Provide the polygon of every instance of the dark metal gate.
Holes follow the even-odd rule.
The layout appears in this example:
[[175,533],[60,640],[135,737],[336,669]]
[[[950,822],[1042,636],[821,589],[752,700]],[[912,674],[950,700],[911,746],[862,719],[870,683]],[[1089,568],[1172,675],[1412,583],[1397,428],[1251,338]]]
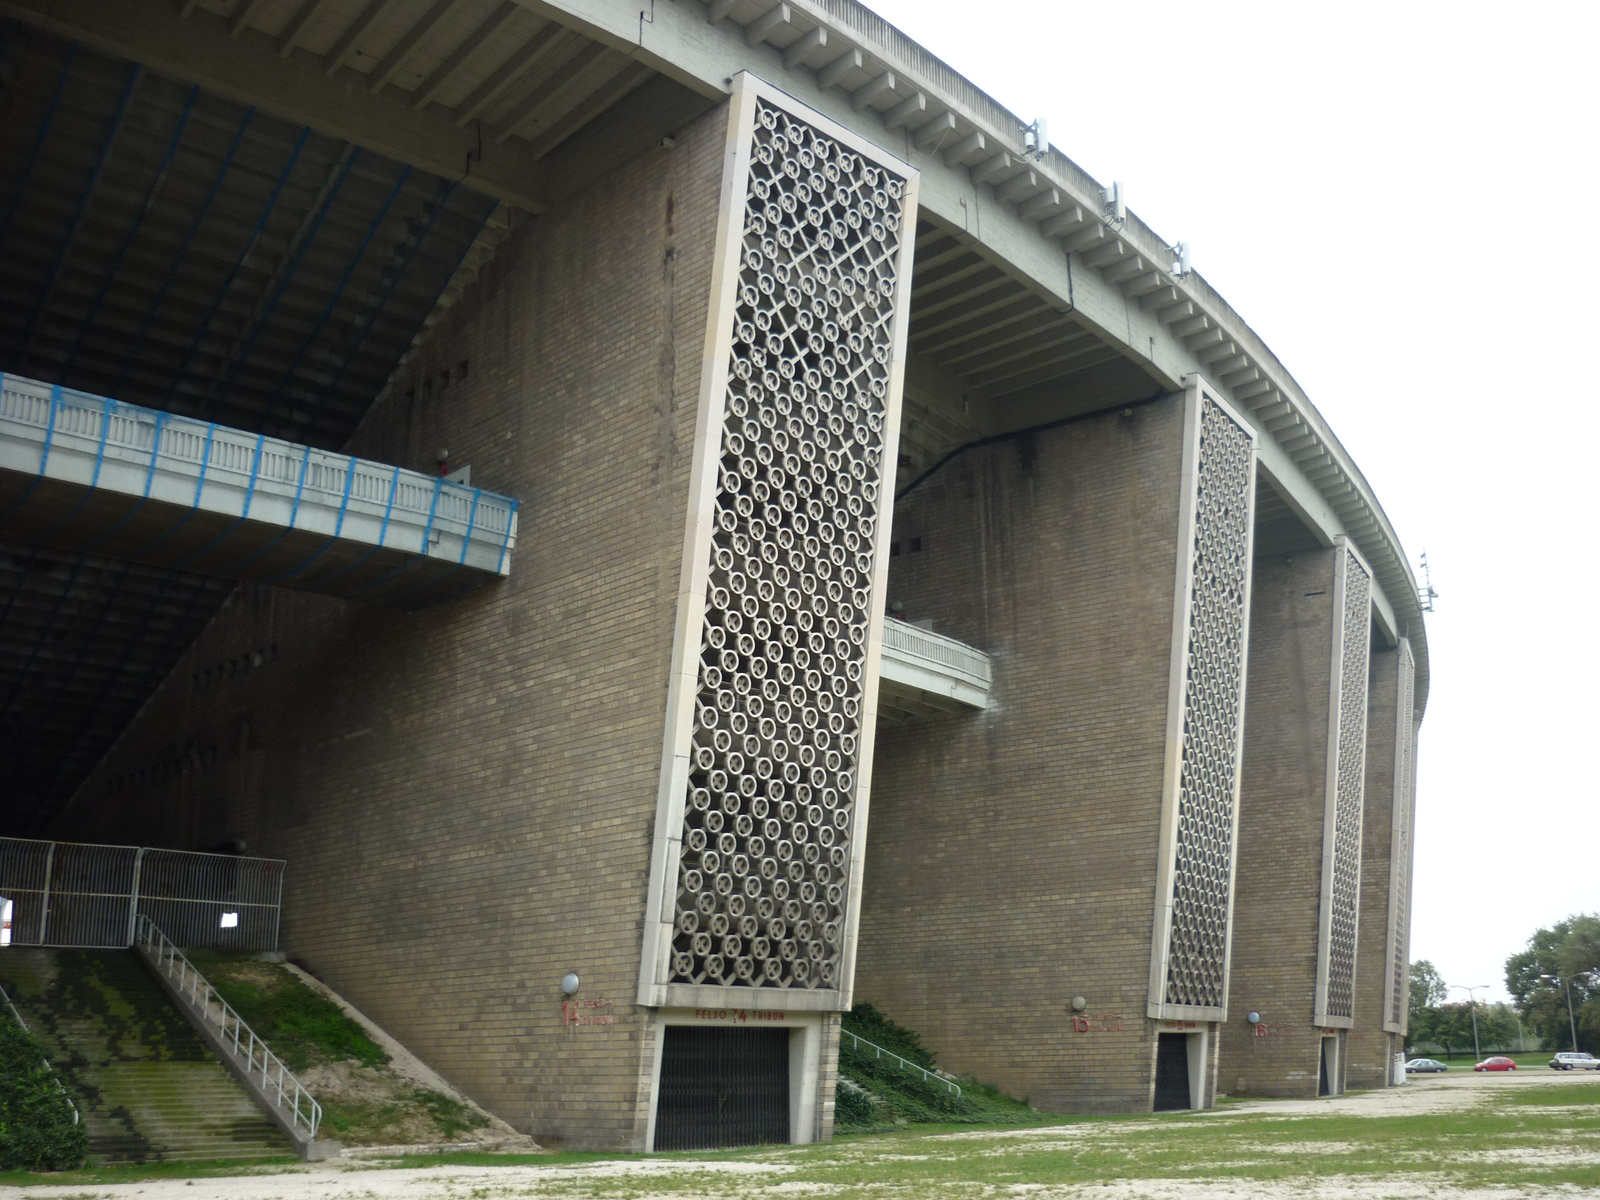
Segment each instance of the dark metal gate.
[[1185,1110],[1191,1108],[1188,1044],[1188,1035],[1179,1033],[1159,1033],[1158,1038],[1154,1102],[1154,1111]]
[[789,1033],[788,1029],[710,1026],[666,1026],[664,1034],[654,1147],[656,1151],[729,1147],[790,1142]]

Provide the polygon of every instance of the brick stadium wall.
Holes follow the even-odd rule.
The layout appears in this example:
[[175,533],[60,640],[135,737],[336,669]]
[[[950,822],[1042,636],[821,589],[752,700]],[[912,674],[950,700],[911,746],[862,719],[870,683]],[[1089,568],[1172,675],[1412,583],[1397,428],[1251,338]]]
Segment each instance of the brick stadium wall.
[[[1148,1110],[1156,1039],[1146,1012],[1168,684],[1182,439],[1182,404],[1169,398],[1122,416],[1103,417],[962,454],[898,505],[888,595],[911,619],[934,618],[935,628],[994,654],[998,710],[987,714],[934,719],[880,729],[874,769],[855,995],[918,1031],[946,1069],[972,1073],[1054,1112]],[[1072,996],[1086,997],[1088,1032],[1073,1031]]]
[[[648,152],[513,234],[364,423],[352,451],[430,471],[439,447],[473,469],[473,483],[522,499],[519,541],[510,578],[420,614],[406,615],[271,588],[243,587],[196,643],[87,783],[57,832],[63,836],[188,847],[242,838],[251,853],[288,858],[283,946],[477,1100],[546,1144],[643,1149],[653,1037],[635,994],[724,142],[725,108],[681,132],[674,150]],[[558,981],[570,969],[584,980],[569,1024]]]
[[[1312,1024],[1316,980],[1333,619],[1334,551],[1324,550],[1257,559],[1254,567],[1228,1021],[1222,1033],[1218,1088],[1225,1095],[1312,1096],[1317,1095],[1321,1029]],[[1261,1013],[1266,1036],[1257,1037],[1245,1016],[1252,1010]]]
[[1395,756],[1396,712],[1400,658],[1398,648],[1375,651],[1370,661],[1359,929],[1355,981],[1355,1021],[1348,1040],[1347,1086],[1359,1088],[1385,1087],[1389,1061],[1402,1049],[1396,1036],[1383,1031],[1385,987],[1390,965],[1387,958]]

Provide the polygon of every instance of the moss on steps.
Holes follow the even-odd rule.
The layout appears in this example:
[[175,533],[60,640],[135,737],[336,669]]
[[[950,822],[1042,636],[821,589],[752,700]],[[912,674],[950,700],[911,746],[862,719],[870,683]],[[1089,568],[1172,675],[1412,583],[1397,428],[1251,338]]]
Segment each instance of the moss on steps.
[[217,1059],[132,951],[79,951],[11,947],[0,955],[0,978],[33,1030],[53,1048],[52,1061],[81,1094],[91,1158],[101,1162],[188,1159],[262,1159],[291,1155],[293,1149],[242,1086]]

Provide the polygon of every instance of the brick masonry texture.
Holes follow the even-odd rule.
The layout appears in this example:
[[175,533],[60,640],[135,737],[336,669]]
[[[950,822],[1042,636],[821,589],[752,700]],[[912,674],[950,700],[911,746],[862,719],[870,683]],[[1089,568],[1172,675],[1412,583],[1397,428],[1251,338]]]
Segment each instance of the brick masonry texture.
[[[1146,1111],[1151,1104],[1155,1024],[1146,1018],[1172,629],[1182,441],[1182,402],[1170,397],[1123,417],[1107,416],[973,450],[954,459],[897,506],[894,535],[904,551],[891,561],[888,597],[911,619],[933,618],[935,628],[994,654],[996,710],[880,728],[874,770],[855,995],[920,1032],[945,1069],[973,1074],[1052,1111]],[[1086,997],[1085,1032],[1074,1031],[1072,996]]]
[[[243,587],[198,640],[82,790],[62,824],[72,837],[202,847],[242,838],[250,853],[288,858],[283,946],[480,1102],[549,1146],[644,1149],[654,1037],[635,996],[724,145],[725,107],[680,132],[675,149],[645,153],[538,219],[523,221],[373,409],[349,449],[369,457],[431,471],[438,448],[473,468],[473,483],[521,499],[520,537],[509,578],[413,616],[267,587]],[[183,756],[211,746],[215,763],[132,791],[115,783],[152,760]],[[234,675],[200,688],[199,671],[243,658]],[[568,970],[583,978],[575,1004],[564,1005],[559,982]]]
[[1403,1050],[1400,1038],[1383,1030],[1385,987],[1389,966],[1386,954],[1389,916],[1396,719],[1400,657],[1398,649],[1375,651],[1370,660],[1360,922],[1355,983],[1355,1021],[1348,1040],[1347,1086],[1358,1088],[1382,1087],[1387,1083],[1387,1067],[1393,1055]]
[[[1256,559],[1254,567],[1228,1021],[1222,1031],[1218,1089],[1227,1095],[1316,1096],[1322,1031],[1312,1023],[1315,993],[1328,743],[1335,551],[1325,550]],[[1250,1010],[1261,1013],[1265,1036],[1258,1036],[1246,1018]]]

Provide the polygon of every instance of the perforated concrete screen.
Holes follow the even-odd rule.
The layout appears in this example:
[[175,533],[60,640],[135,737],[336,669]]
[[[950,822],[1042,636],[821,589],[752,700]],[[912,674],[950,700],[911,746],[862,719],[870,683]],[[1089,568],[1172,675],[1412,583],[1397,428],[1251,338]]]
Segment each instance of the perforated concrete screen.
[[663,974],[672,985],[838,990],[842,988],[862,769],[873,722],[867,691],[882,517],[887,505],[886,463],[896,402],[896,340],[908,214],[908,178],[834,135],[816,115],[796,116],[765,91],[750,105],[738,197],[742,232],[730,270],[735,273],[719,420],[705,435],[719,439],[704,558],[704,603],[683,668],[695,671],[687,762],[675,817],[677,844],[665,870],[662,919],[671,921]]
[[1336,613],[1329,747],[1328,816],[1325,826],[1317,1021],[1352,1020],[1360,874],[1368,680],[1371,626],[1371,576],[1366,564],[1342,538],[1335,569]]
[[1164,911],[1158,913],[1150,1015],[1219,1017],[1225,1006],[1244,697],[1255,482],[1255,441],[1251,429],[1198,384],[1189,394],[1186,529],[1180,541],[1180,586],[1173,666],[1174,710],[1170,717],[1168,779],[1163,822]]
[[1414,713],[1415,665],[1408,639],[1399,640],[1395,758],[1388,930],[1385,1030],[1405,1034],[1408,1021],[1409,981],[1409,910],[1413,853],[1412,845],[1414,810],[1413,786],[1416,726]]

